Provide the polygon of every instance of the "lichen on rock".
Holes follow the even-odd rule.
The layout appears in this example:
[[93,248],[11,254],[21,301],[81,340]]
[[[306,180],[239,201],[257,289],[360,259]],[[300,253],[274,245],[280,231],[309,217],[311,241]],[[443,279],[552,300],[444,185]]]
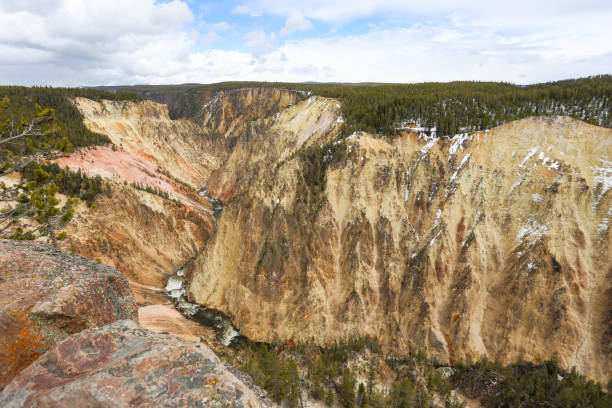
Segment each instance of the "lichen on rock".
[[0,327],[0,388],[7,384],[11,378],[54,345],[72,334],[88,328],[100,326],[122,319],[137,320],[136,304],[127,279],[119,272],[114,269],[88,260],[82,257],[63,253],[44,243],[0,240]]

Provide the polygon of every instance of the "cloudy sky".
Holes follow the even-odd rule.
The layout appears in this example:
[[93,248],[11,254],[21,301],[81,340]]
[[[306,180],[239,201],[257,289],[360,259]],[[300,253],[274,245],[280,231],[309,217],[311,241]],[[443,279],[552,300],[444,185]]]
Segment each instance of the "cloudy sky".
[[179,0],[0,0],[0,84],[71,86],[125,84],[209,83],[230,80],[380,82],[407,82],[469,80],[498,80],[523,84],[599,74],[612,73],[612,1],[608,0],[494,0],[239,0],[233,1]]

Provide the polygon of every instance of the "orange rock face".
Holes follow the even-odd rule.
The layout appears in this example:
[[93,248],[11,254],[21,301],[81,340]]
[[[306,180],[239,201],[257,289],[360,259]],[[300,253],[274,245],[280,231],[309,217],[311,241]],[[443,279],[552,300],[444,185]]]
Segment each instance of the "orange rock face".
[[30,242],[19,242],[0,240],[0,333],[0,388],[5,386],[15,375],[54,345],[72,334],[87,328],[101,326],[120,319],[137,319],[136,305],[126,278],[114,269],[89,261],[81,257],[62,253],[45,244]]

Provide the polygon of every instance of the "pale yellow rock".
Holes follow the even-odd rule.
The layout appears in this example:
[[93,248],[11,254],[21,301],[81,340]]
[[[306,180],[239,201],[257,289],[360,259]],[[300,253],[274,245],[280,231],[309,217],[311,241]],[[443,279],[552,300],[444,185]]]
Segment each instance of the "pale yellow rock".
[[276,161],[278,143],[273,128],[255,138],[257,165],[236,149],[226,165],[236,174],[250,174],[249,182],[236,181],[232,189],[237,201],[230,200],[216,226],[216,232],[192,268],[191,299],[228,313],[242,333],[256,341],[313,340],[322,344],[356,334],[378,336],[389,351],[406,354],[409,349],[422,349],[442,363],[477,358],[483,355],[508,363],[520,359],[539,361],[557,356],[564,367],[577,369],[592,378],[606,382],[611,372],[610,344],[611,272],[609,217],[610,193],[603,194],[602,173],[610,171],[612,131],[569,119],[558,117],[526,119],[468,136],[459,146],[459,138],[426,142],[409,133],[391,142],[360,133],[348,142],[350,153],[347,162],[328,170],[324,202],[314,217],[308,217],[296,202],[299,179],[298,160]]

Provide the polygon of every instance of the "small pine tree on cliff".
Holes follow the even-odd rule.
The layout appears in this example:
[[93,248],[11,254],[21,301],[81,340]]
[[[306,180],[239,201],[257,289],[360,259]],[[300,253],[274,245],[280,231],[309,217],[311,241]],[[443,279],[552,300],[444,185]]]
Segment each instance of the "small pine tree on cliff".
[[[73,147],[67,139],[58,136],[54,109],[44,109],[37,105],[34,118],[27,120],[23,118],[17,120],[8,113],[10,98],[6,97],[0,100],[0,235],[15,239],[33,239],[43,236],[48,236],[54,245],[58,248],[58,240],[64,237],[63,233],[58,235],[57,231],[73,217],[75,199],[69,198],[62,206],[56,196],[58,189],[56,182],[61,180],[62,174],[53,177],[38,165],[43,158],[52,156],[56,152],[67,152]],[[25,183],[18,180],[11,181],[6,177],[18,172],[29,165],[35,165],[34,177]]]

